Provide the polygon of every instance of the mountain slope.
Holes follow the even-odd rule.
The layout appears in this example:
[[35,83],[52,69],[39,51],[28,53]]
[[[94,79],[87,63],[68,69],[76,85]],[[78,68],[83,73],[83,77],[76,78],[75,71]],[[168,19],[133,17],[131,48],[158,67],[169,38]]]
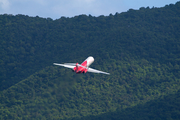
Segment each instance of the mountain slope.
[[13,16],[9,15],[0,15],[0,38],[1,42],[0,47],[1,52],[0,57],[0,65],[1,69],[0,74],[1,91],[24,79],[35,72],[40,70],[45,67],[50,65],[54,62],[69,62],[81,61],[90,55],[94,56],[97,61],[100,59],[103,60],[108,58],[119,59],[126,57],[129,59],[135,59],[143,58],[156,64],[158,63],[170,63],[173,65],[179,64],[179,55],[180,49],[179,44],[179,29],[180,25],[179,21],[180,19],[179,2],[174,5],[170,5],[163,8],[140,8],[140,10],[134,10],[130,9],[128,12],[114,15],[94,17],[90,16],[82,15],[71,18],[62,18],[54,21],[50,19],[45,19],[37,17],[36,18],[20,15]]
[[180,117],[180,113],[179,115],[180,109],[179,110],[180,102],[180,95],[179,97],[180,91],[177,92],[177,93],[166,96],[161,97],[158,99],[153,100],[148,102],[144,104],[140,104],[134,107],[125,109],[126,110],[116,110],[115,112],[111,112],[96,116],[90,116],[74,119],[75,120],[107,120],[120,120],[118,119],[125,120],[131,120],[129,119],[136,120],[145,120],[143,119],[150,120],[156,120],[175,119],[179,119]]
[[[131,63],[124,61],[119,61],[118,64],[120,65],[116,70],[111,76],[103,75],[90,74],[82,75],[77,75],[73,73],[69,70],[57,67],[52,66],[45,69],[32,75],[25,80],[22,81],[6,90],[4,90],[0,97],[1,97],[1,107],[0,111],[2,119],[10,119],[14,118],[25,119],[33,119],[37,118],[42,119],[52,119],[79,118],[84,116],[95,115],[99,115],[107,112],[114,111],[117,109],[123,110],[128,107],[132,107],[140,103],[145,103],[150,100],[152,100],[161,96],[169,94],[174,93],[180,89],[179,79],[174,77],[171,73],[166,72],[163,68],[159,68],[155,66],[148,64],[140,66],[134,61]],[[157,73],[154,73],[154,70],[157,70]],[[109,70],[114,67],[111,66]],[[138,61],[142,63],[144,61]],[[110,67],[110,64],[106,65]]]
[[[147,102],[171,94],[175,94],[180,88],[180,70],[179,66],[180,48],[180,22],[180,1],[173,5],[169,5],[162,8],[140,8],[140,10],[134,10],[130,9],[128,12],[114,15],[94,17],[90,16],[82,15],[71,18],[62,18],[58,20],[45,19],[37,17],[34,18],[21,15],[14,16],[6,15],[0,15],[0,38],[1,42],[0,47],[1,52],[0,57],[1,72],[0,70],[1,89],[0,98],[1,98],[0,107],[0,119],[75,119],[79,119],[90,116],[100,117],[111,112],[119,111],[123,112],[129,109],[135,109],[138,104]],[[80,62],[90,55],[96,59],[92,67],[105,71],[110,72],[111,76],[88,73],[84,75],[77,75],[71,72],[71,70],[55,66],[51,66],[53,62]]]

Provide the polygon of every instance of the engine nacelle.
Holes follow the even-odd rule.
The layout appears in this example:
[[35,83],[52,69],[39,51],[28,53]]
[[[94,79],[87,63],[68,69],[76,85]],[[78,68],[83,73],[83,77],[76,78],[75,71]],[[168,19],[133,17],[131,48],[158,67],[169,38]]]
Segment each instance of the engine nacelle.
[[86,73],[88,70],[89,69],[85,69],[83,73]]
[[76,63],[76,67],[73,68],[73,69],[75,73],[78,68],[78,63]]

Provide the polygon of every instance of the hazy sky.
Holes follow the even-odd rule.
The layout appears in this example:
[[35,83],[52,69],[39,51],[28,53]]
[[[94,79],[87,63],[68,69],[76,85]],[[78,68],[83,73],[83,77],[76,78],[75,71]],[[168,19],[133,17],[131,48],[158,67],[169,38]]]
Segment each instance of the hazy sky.
[[31,16],[37,16],[45,18],[49,17],[53,19],[57,19],[61,17],[62,16],[68,17],[72,17],[83,14],[89,15],[90,14],[93,16],[105,15],[106,16],[110,14],[110,13],[115,14],[116,12],[121,13],[121,12],[125,12],[131,8],[134,9],[138,9],[141,7],[148,7],[148,5],[151,9],[153,6],[156,7],[163,7],[170,4],[174,4],[179,0],[0,0],[0,14],[11,14],[15,15],[20,14]]

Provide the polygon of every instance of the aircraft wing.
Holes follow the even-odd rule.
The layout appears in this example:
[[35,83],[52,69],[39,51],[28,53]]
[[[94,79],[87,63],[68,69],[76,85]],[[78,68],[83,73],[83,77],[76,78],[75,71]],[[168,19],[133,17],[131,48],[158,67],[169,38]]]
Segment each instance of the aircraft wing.
[[68,64],[69,63],[64,64],[52,63],[55,65],[61,66],[73,69],[75,67],[74,63],[70,64],[72,63]]
[[89,67],[87,72],[99,73],[106,74],[110,75],[110,73],[105,72],[94,69],[90,68]]

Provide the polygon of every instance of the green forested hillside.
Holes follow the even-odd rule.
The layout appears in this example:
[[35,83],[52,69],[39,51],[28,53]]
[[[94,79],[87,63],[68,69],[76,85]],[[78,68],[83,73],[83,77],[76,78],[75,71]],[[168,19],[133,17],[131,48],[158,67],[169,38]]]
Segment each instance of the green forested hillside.
[[179,119],[180,117],[180,112],[179,114],[180,108],[179,109],[180,103],[179,104],[180,97],[180,91],[176,92],[178,93],[167,95],[169,96],[164,96],[154,100],[147,102],[148,103],[138,105],[131,108],[123,109],[125,110],[118,109],[114,112],[111,112],[103,114],[97,116],[93,116],[93,115],[80,118],[76,118],[73,120],[106,120],[113,119],[118,120],[116,119],[127,120],[131,119],[134,120],[155,120],[160,119],[164,120],[175,119]]
[[[178,2],[174,5],[168,5],[162,8],[141,8],[137,10],[130,9],[129,11],[122,13],[117,13],[114,15],[96,17],[83,15],[67,18],[63,17],[56,20],[20,15],[13,16],[11,15],[0,15],[0,81],[0,100],[0,119],[134,119],[178,119],[180,114],[180,109],[176,107],[179,105],[180,71],[180,2]],[[51,66],[53,62],[63,63],[64,62],[81,62],[90,55],[94,57],[95,61],[91,66],[104,71],[110,72],[111,76],[90,73],[79,75],[72,73],[71,70],[55,66]],[[164,104],[160,104],[162,100]],[[166,113],[166,116],[161,115]]]

